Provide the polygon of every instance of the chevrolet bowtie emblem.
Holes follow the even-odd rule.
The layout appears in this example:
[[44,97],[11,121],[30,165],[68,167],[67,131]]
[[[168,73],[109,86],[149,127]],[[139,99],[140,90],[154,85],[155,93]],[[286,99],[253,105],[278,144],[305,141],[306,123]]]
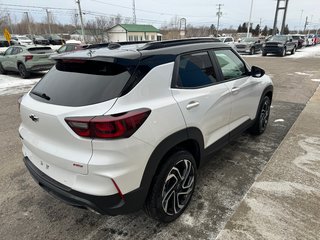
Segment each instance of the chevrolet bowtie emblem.
[[29,116],[29,117],[32,121],[37,122],[39,121],[39,118],[37,117],[33,114],[32,114],[30,115]]

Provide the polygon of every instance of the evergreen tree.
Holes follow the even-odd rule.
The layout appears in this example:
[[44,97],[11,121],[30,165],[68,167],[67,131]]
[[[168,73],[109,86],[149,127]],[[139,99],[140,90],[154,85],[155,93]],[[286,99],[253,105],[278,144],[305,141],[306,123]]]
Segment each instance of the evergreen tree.
[[237,30],[238,33],[243,32],[242,29],[242,27],[240,23]]
[[262,31],[262,35],[267,36],[268,34],[268,28],[269,27],[265,26]]
[[285,24],[284,33],[285,34],[289,34],[290,31],[289,30],[288,23],[286,26]]
[[253,35],[258,36],[259,36],[260,32],[260,26],[258,23],[253,31]]

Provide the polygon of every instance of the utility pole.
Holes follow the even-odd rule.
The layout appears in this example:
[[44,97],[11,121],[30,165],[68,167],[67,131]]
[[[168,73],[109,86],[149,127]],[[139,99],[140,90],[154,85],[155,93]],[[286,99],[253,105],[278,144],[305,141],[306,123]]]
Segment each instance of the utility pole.
[[300,33],[301,25],[302,18],[304,10],[302,8],[299,22],[299,26],[298,33]]
[[252,13],[253,7],[253,0],[251,0],[251,5],[249,19],[247,27],[247,39],[249,36],[251,22]]
[[47,22],[50,36],[52,34],[51,30],[50,19],[50,15],[49,17],[50,11],[49,13],[48,9],[45,9],[47,14]]
[[24,12],[26,15],[28,28],[29,34],[32,35],[30,24],[28,12]]
[[135,4],[135,0],[133,0],[133,23],[136,24],[136,13]]
[[305,33],[307,25],[308,25],[308,16],[306,16],[306,18],[304,28],[303,33]]
[[261,35],[261,30],[262,18],[260,18],[259,25],[259,38]]
[[281,30],[281,34],[284,34],[284,31],[286,23],[286,19],[288,4],[289,0],[286,0],[285,3],[284,13],[283,18]]
[[85,43],[85,33],[83,21],[83,16],[82,16],[83,14],[81,10],[80,0],[76,0],[77,5],[78,3],[79,15],[81,23],[82,38],[82,42]]
[[[273,28],[273,33],[271,34],[275,35],[276,33],[277,25],[278,11],[283,10],[284,10],[284,12],[282,24],[280,34],[284,34],[283,33],[285,27],[286,17],[288,5],[289,0],[277,0],[277,5],[275,15],[274,23]],[[280,3],[281,1],[285,1],[285,5],[284,7],[280,7]]]
[[221,15],[222,17],[221,7],[225,5],[221,4],[217,4],[218,8],[218,12],[216,14],[218,18],[217,25],[216,34],[218,38],[218,34],[220,22]]
[[10,13],[7,14],[8,19],[8,23],[10,28],[11,34],[13,34],[13,29],[11,20]]

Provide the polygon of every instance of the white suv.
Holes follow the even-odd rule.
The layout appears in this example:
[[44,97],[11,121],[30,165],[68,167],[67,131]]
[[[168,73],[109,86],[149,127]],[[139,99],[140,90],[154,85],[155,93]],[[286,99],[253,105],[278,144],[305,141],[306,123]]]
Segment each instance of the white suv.
[[21,99],[20,108],[22,121],[19,131],[23,146],[24,161],[33,178],[48,192],[74,206],[84,207],[99,213],[113,215],[128,213],[144,208],[148,215],[163,222],[170,222],[180,216],[187,206],[194,191],[198,169],[208,154],[216,150],[231,139],[248,128],[255,134],[262,134],[267,126],[272,97],[273,87],[271,79],[258,67],[250,68],[238,54],[228,45],[208,39],[192,39],[149,43],[137,49],[113,46],[106,48],[85,50],[55,57],[56,64],[31,91]]

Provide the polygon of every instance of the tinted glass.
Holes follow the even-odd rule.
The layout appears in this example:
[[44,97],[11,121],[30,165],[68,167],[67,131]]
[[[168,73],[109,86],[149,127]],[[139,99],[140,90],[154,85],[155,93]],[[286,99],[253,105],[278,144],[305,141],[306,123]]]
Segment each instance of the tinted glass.
[[13,47],[10,47],[5,51],[5,55],[11,55],[13,50]]
[[239,58],[239,57],[230,50],[218,50],[214,52],[216,56],[219,64],[221,68],[223,74],[224,80],[227,80],[234,79],[242,77],[247,76],[247,73],[246,68],[244,64]]
[[22,52],[22,49],[18,47],[14,47],[11,53],[13,55],[20,54],[18,53]]
[[63,45],[63,46],[59,48],[57,52],[60,53],[62,53],[66,51],[66,45]]
[[209,85],[217,81],[216,75],[211,61],[209,56],[207,52],[203,52],[201,53],[197,53],[188,55],[184,55],[180,57],[179,72],[177,84],[178,87],[189,88],[200,87],[204,86]]
[[[131,76],[135,66],[131,61],[121,60],[114,62],[91,61],[73,60],[67,60],[63,62],[60,60],[43,78],[34,88],[31,92],[31,96],[39,101],[46,102],[51,104],[67,106],[82,106],[94,104],[106,101],[117,97],[120,95],[123,88]],[[33,94],[33,92],[39,95],[44,93],[51,99],[47,100]]]
[[53,53],[53,49],[52,51],[51,47],[33,47],[35,48],[30,48],[29,47],[28,52],[35,54],[51,53]]
[[74,45],[67,45],[66,51],[69,52],[70,51],[74,51],[76,46]]

